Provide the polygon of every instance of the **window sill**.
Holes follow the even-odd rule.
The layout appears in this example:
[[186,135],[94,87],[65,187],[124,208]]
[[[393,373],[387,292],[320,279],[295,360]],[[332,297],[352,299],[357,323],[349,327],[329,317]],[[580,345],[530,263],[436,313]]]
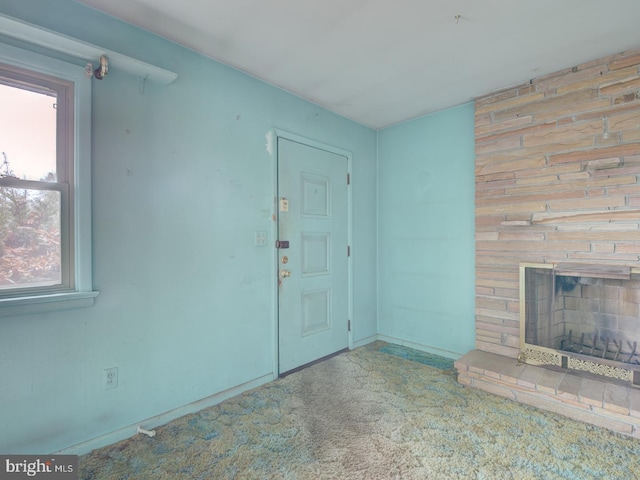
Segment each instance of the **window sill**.
[[94,305],[95,297],[99,294],[98,290],[88,292],[72,292],[40,295],[34,296],[0,299],[0,317],[4,317],[28,314],[44,313],[63,310],[90,307]]

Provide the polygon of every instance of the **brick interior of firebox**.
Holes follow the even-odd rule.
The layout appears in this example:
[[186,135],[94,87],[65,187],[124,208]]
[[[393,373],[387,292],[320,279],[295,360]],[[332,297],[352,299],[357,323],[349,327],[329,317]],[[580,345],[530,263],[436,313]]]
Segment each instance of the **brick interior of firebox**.
[[635,365],[640,364],[638,345],[640,338],[640,281],[636,279],[626,280],[585,277],[551,276],[547,270],[546,274],[534,274],[538,281],[535,289],[527,290],[535,293],[536,298],[527,303],[535,307],[528,310],[532,317],[526,319],[534,325],[527,325],[527,343],[608,360]]
[[640,329],[639,308],[637,295],[639,286],[637,280],[632,281],[579,278],[575,289],[563,292],[562,299],[563,324],[561,328],[562,335],[556,339],[559,348],[627,363],[639,364],[637,346]]

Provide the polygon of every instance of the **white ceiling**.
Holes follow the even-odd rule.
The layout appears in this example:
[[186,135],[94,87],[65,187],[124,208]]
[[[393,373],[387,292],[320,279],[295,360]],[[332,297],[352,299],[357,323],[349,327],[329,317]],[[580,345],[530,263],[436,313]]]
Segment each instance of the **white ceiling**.
[[467,102],[480,95],[604,56],[640,47],[640,0],[480,0],[78,0],[83,3],[139,26],[286,90],[339,114],[376,129]]

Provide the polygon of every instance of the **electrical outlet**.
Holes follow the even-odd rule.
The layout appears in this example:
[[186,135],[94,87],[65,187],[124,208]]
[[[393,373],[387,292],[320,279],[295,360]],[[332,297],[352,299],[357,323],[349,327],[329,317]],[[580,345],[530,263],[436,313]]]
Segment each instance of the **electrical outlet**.
[[266,236],[267,236],[266,232],[260,231],[256,231],[255,234],[255,245],[258,246],[265,246],[266,244]]
[[104,370],[105,374],[105,389],[112,389],[118,387],[118,367],[112,367]]

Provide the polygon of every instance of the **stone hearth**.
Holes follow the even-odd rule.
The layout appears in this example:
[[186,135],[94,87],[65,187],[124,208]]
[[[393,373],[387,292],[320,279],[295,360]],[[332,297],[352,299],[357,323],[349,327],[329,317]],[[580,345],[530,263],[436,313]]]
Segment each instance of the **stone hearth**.
[[640,390],[627,384],[585,373],[524,364],[512,358],[478,350],[472,350],[457,360],[454,365],[458,371],[458,381],[464,385],[480,389],[515,401],[555,412],[574,419],[609,429],[622,434],[640,438]]

